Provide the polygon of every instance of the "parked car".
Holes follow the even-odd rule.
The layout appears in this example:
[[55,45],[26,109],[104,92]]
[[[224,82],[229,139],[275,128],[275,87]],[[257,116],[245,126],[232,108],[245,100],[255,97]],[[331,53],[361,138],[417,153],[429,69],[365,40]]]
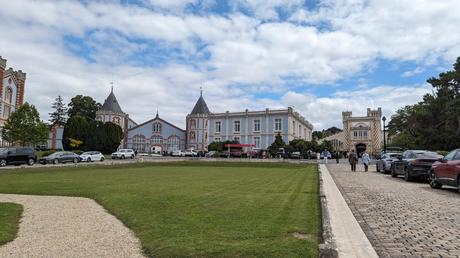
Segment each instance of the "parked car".
[[185,153],[183,151],[179,150],[176,150],[172,152],[172,156],[177,157],[181,157],[185,156]]
[[199,154],[193,150],[186,150],[184,154],[184,156],[189,157],[195,157]]
[[410,181],[415,178],[419,178],[424,179],[428,178],[431,167],[433,163],[442,158],[442,156],[434,152],[423,150],[408,150],[403,152],[401,157],[396,161],[392,162],[391,176],[395,177],[398,175],[404,175],[404,179],[407,181]]
[[103,154],[101,152],[97,151],[88,151],[90,152],[85,152],[80,155],[81,160],[85,162],[101,161],[101,162],[105,160],[105,158]]
[[62,151],[58,152],[56,152],[48,156],[42,157],[39,161],[39,163],[44,164],[53,164],[66,163],[70,162],[77,163],[81,161],[81,160],[80,156],[72,152]]
[[377,159],[376,164],[376,168],[377,172],[389,173],[391,172],[392,164],[394,161],[398,161],[400,156],[402,155],[401,153],[391,152],[387,152],[389,153],[384,153]]
[[129,158],[133,159],[136,156],[134,150],[130,149],[121,149],[111,154],[112,159],[124,159]]
[[293,152],[290,154],[290,158],[293,159],[301,159],[301,153],[299,152]]
[[36,161],[36,156],[34,148],[22,147],[9,147],[7,148],[1,148],[0,151],[0,167],[3,167],[9,165],[9,164],[14,165],[28,164],[30,166],[34,165]]
[[284,158],[285,156],[285,149],[283,148],[279,148],[276,154],[276,157],[279,158]]
[[457,149],[450,152],[445,156],[441,159],[433,164],[431,170],[430,169],[429,183],[432,188],[440,188],[444,185],[452,186],[457,187],[459,194],[460,192],[460,149]]
[[216,151],[210,151],[204,155],[206,156],[204,157],[208,158],[212,158],[216,155]]

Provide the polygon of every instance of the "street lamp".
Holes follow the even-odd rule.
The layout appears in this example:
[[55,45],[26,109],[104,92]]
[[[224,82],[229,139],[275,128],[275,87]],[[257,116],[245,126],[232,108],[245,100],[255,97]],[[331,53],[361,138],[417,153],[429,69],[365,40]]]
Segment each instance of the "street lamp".
[[385,123],[386,121],[386,117],[384,116],[382,117],[383,125],[383,137],[384,151],[386,154],[386,127]]

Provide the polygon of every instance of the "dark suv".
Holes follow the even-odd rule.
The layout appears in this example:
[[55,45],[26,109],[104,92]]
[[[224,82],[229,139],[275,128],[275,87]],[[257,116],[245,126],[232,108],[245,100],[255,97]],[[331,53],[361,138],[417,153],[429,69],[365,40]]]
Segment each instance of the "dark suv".
[[30,166],[34,165],[36,161],[36,156],[35,151],[33,148],[25,147],[9,147],[7,148],[1,148],[0,151],[0,167],[3,167],[7,165],[16,165],[27,164]]

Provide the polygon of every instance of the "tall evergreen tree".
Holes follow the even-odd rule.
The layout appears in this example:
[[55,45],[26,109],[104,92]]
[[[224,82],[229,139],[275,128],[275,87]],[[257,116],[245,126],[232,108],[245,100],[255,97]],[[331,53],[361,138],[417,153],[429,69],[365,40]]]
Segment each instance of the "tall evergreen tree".
[[26,102],[26,103],[15,111],[10,116],[7,120],[2,130],[2,138],[8,142],[13,143],[18,143],[23,146],[35,146],[43,143],[47,140],[48,136],[48,129],[45,123],[43,123],[40,119],[39,113],[35,107]]
[[270,154],[274,155],[278,152],[279,148],[283,148],[287,145],[286,144],[282,138],[281,134],[279,132],[275,137],[275,138],[274,142],[270,145],[268,149],[270,153]]
[[52,104],[52,108],[55,110],[51,113],[49,113],[50,117],[50,122],[52,126],[56,125],[60,125],[61,126],[65,125],[67,118],[66,119],[68,110],[63,101],[62,97],[60,95],[54,100],[56,101]]

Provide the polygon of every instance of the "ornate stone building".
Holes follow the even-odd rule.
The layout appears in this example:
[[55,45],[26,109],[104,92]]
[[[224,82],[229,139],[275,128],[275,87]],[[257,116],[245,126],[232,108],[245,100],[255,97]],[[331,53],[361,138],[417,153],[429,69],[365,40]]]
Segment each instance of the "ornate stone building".
[[[22,72],[21,70],[15,71],[11,68],[5,70],[7,61],[0,56],[0,130],[4,125],[10,114],[23,105],[24,101],[25,82],[26,78],[26,73]],[[6,145],[8,143],[4,143],[0,135],[0,146]]]
[[211,112],[210,112],[204,99],[203,100],[202,92],[201,90],[200,96],[193,109],[191,113],[187,115],[186,120],[187,144],[187,149],[202,150],[207,150],[207,146],[209,145],[208,138],[208,134],[209,130],[208,125]]
[[341,151],[349,151],[354,150],[360,155],[364,150],[373,155],[379,154],[382,150],[382,143],[383,137],[381,121],[382,115],[382,110],[379,106],[378,110],[367,109],[367,115],[354,117],[352,116],[352,112],[348,111],[342,112],[343,126],[343,131],[341,132],[325,138],[320,141],[321,142],[325,140],[331,141],[335,149]]

